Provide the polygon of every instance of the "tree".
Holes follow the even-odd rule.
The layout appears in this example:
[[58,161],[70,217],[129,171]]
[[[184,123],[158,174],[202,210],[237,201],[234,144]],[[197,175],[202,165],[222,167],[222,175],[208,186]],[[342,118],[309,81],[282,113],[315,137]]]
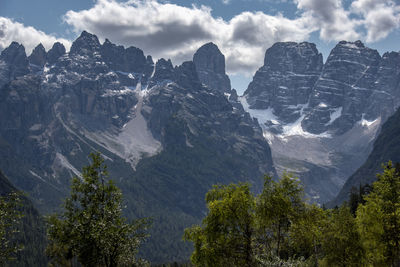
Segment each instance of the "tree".
[[202,222],[202,226],[195,226],[185,230],[184,238],[193,242],[195,249],[191,257],[192,262],[196,265],[203,266],[254,266],[252,247],[254,210],[254,198],[251,193],[248,184],[235,184],[214,186],[206,195],[206,201],[209,212]]
[[357,225],[362,237],[362,243],[367,252],[367,259],[369,264],[376,266],[400,266],[400,170],[399,166],[393,167],[392,162],[388,162],[382,174],[378,174],[378,180],[373,184],[371,193],[365,197],[366,204],[360,205],[357,211]]
[[324,253],[324,257],[322,263],[323,266],[341,266],[345,267],[347,266],[352,267],[363,266],[365,256],[357,229],[356,221],[347,205],[343,205],[337,209],[328,210],[328,217],[322,229],[323,233],[322,238],[322,249]]
[[314,204],[306,204],[304,212],[302,212],[296,222],[291,225],[289,234],[291,241],[291,245],[295,251],[295,253],[309,259],[310,263],[313,260],[316,267],[321,254],[321,245],[322,239],[325,233],[324,229],[327,223],[327,211],[325,211]]
[[17,192],[13,192],[5,196],[0,197],[0,247],[1,245],[0,254],[0,266],[2,266],[7,262],[15,259],[15,254],[22,250],[23,246],[17,243],[15,239],[16,235],[19,231],[18,230],[18,226],[21,222],[22,214],[20,210],[21,200],[19,195]]
[[118,266],[132,265],[140,263],[136,256],[140,243],[147,236],[144,232],[149,224],[148,220],[142,219],[129,224],[122,214],[122,193],[111,180],[106,182],[108,175],[106,166],[99,152],[90,154],[92,164],[83,168],[82,178],[74,177],[72,181],[71,194],[66,200],[64,206],[65,211],[60,215],[54,214],[48,218],[48,234],[49,244],[47,248],[47,253],[53,259],[53,264],[65,266],[72,265],[78,261],[84,266]]
[[289,230],[292,224],[298,219],[304,210],[303,191],[299,183],[298,179],[291,177],[290,175],[284,174],[282,178],[277,183],[271,177],[267,176],[265,178],[263,190],[257,199],[256,210],[256,218],[258,233],[258,243],[263,250],[282,258],[289,258]]

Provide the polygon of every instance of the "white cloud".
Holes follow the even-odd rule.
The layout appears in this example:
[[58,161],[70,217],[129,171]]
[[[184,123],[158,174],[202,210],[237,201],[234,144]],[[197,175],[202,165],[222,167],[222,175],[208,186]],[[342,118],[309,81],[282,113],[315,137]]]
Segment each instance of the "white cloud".
[[123,3],[110,0],[98,0],[91,9],[80,11],[68,11],[63,19],[78,33],[84,29],[97,35],[102,39],[108,38],[114,42],[126,45],[133,45],[143,49],[156,58],[163,57],[171,58],[176,65],[184,60],[190,60],[194,52],[205,43],[211,41],[217,44],[226,57],[228,71],[232,73],[239,72],[252,73],[262,65],[265,51],[269,47],[276,41],[301,41],[306,40],[311,32],[315,29],[309,25],[309,18],[288,19],[279,14],[275,16],[267,15],[261,12],[244,12],[227,21],[212,16],[210,8],[203,6],[184,7],[168,3],[163,4],[153,0],[142,1],[138,0],[133,0]]
[[363,23],[367,31],[366,42],[372,42],[377,41],[386,38],[389,34],[389,33],[400,26],[400,6],[393,1],[389,0],[355,0],[351,5],[351,10],[355,13],[361,15],[363,18]]
[[10,45],[11,42],[14,41],[18,42],[24,45],[27,54],[29,55],[35,46],[36,47],[41,42],[46,49],[50,49],[55,42],[59,42],[63,43],[68,50],[70,46],[70,41],[64,39],[60,39],[29,26],[26,26],[20,23],[5,17],[0,17],[0,50],[2,50]]
[[357,27],[360,25],[360,21],[356,19],[352,19],[349,11],[345,10],[341,0],[294,0],[298,8],[299,9],[304,11],[303,16],[307,16],[312,21],[314,26],[319,28],[320,32],[320,36],[323,40],[332,41],[344,40],[353,41],[362,37],[357,31]]
[[[279,13],[275,15],[268,15],[262,12],[243,12],[228,20],[213,16],[209,7],[195,5],[188,7],[172,4],[167,1],[147,0],[127,0],[123,2],[115,0],[97,0],[91,8],[78,11],[68,11],[64,16],[64,20],[78,35],[81,31],[86,30],[97,35],[102,40],[108,38],[115,43],[127,46],[136,46],[156,58],[171,58],[174,64],[179,64],[185,60],[190,60],[195,51],[203,44],[211,41],[217,44],[226,57],[228,73],[253,74],[256,69],[262,65],[265,51],[274,43],[280,41],[303,41],[308,40],[311,33],[318,31],[321,39],[327,41],[354,40],[359,39],[371,42],[383,39],[389,34],[400,27],[400,5],[391,0],[354,0],[344,6],[343,0],[289,0],[296,5],[298,10],[294,18],[288,18]],[[10,42],[14,40],[24,44],[28,54],[40,41],[48,49],[56,41],[62,41],[68,50],[70,44],[69,40],[60,39],[4,17],[0,17],[0,49],[8,46]],[[276,2],[287,2],[287,0],[261,0]],[[220,0],[228,5],[232,0]]]

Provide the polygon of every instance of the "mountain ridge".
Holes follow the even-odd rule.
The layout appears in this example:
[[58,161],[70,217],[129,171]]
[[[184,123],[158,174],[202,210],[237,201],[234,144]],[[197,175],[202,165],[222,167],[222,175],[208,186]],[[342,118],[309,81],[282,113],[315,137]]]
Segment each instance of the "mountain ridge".
[[[0,111],[5,115],[0,118],[1,167],[19,188],[25,190],[42,211],[49,212],[60,209],[61,200],[68,195],[70,176],[80,175],[80,169],[88,163],[87,155],[93,151],[100,151],[109,167],[110,176],[122,189],[127,205],[125,212],[128,218],[153,217],[154,223],[151,229],[151,240],[143,247],[143,254],[153,262],[179,261],[187,259],[191,249],[190,245],[181,241],[183,229],[200,221],[205,208],[203,196],[213,184],[248,181],[256,191],[262,186],[262,176],[266,173],[276,176],[269,147],[257,122],[244,111],[237,99],[229,100],[224,93],[231,92],[224,73],[219,73],[225,87],[214,88],[212,84],[205,85],[201,82],[194,62],[185,62],[179,66],[173,66],[170,60],[160,59],[155,63],[138,48],[117,46],[107,40],[101,45],[96,36],[84,31],[73,44],[70,53],[61,53],[66,50],[56,43],[48,53],[43,68],[35,64],[25,65],[29,73],[20,72],[17,78],[0,80],[5,84],[0,89]],[[222,55],[215,48],[210,55],[206,53],[204,63],[214,56],[221,65]],[[0,73],[7,72],[11,65],[0,59]]]

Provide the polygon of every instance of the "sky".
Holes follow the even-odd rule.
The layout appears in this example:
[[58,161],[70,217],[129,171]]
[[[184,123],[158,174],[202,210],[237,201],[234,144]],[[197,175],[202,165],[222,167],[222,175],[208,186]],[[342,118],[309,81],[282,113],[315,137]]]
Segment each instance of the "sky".
[[387,51],[400,51],[400,0],[196,0],[12,0],[0,0],[0,50],[5,49],[13,40],[21,43],[25,46],[28,56],[37,44],[42,43],[48,50],[56,40],[62,42],[68,50],[71,44],[83,30],[96,34],[102,42],[106,38],[117,44],[141,48],[146,55],[151,54],[155,60],[162,57],[170,58],[175,65],[191,59],[195,51],[202,45],[210,41],[216,43],[226,58],[226,68],[233,86],[240,94],[245,90],[256,70],[263,65],[265,51],[278,41],[314,42],[326,60],[331,49],[341,40],[352,41],[360,40],[370,47],[376,49],[382,54]]

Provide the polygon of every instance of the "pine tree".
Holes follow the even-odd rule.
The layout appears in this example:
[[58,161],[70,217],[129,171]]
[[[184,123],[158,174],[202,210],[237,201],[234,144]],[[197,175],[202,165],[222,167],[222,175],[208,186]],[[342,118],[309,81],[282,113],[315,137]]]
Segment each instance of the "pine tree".
[[140,244],[146,236],[144,232],[148,225],[148,220],[144,219],[129,223],[122,215],[122,195],[120,191],[108,177],[107,168],[99,153],[89,155],[93,164],[83,168],[82,178],[74,177],[72,181],[71,194],[66,200],[64,206],[65,211],[60,215],[54,214],[48,218],[48,234],[49,244],[46,252],[52,259],[53,264],[65,266],[73,266],[77,261],[84,266],[129,266],[140,263],[136,256]]
[[20,210],[21,200],[20,196],[17,192],[13,192],[5,196],[0,197],[0,266],[2,266],[7,262],[15,260],[16,253],[22,250],[23,246],[16,242],[16,236],[19,232],[18,225],[21,224],[22,214]]
[[373,184],[372,191],[369,195],[365,197],[366,202],[364,205],[360,205],[357,211],[357,224],[362,237],[362,241],[367,253],[367,258],[370,264],[377,266],[400,266],[400,168],[394,168],[390,161],[384,169],[383,173],[378,175],[378,180]]

